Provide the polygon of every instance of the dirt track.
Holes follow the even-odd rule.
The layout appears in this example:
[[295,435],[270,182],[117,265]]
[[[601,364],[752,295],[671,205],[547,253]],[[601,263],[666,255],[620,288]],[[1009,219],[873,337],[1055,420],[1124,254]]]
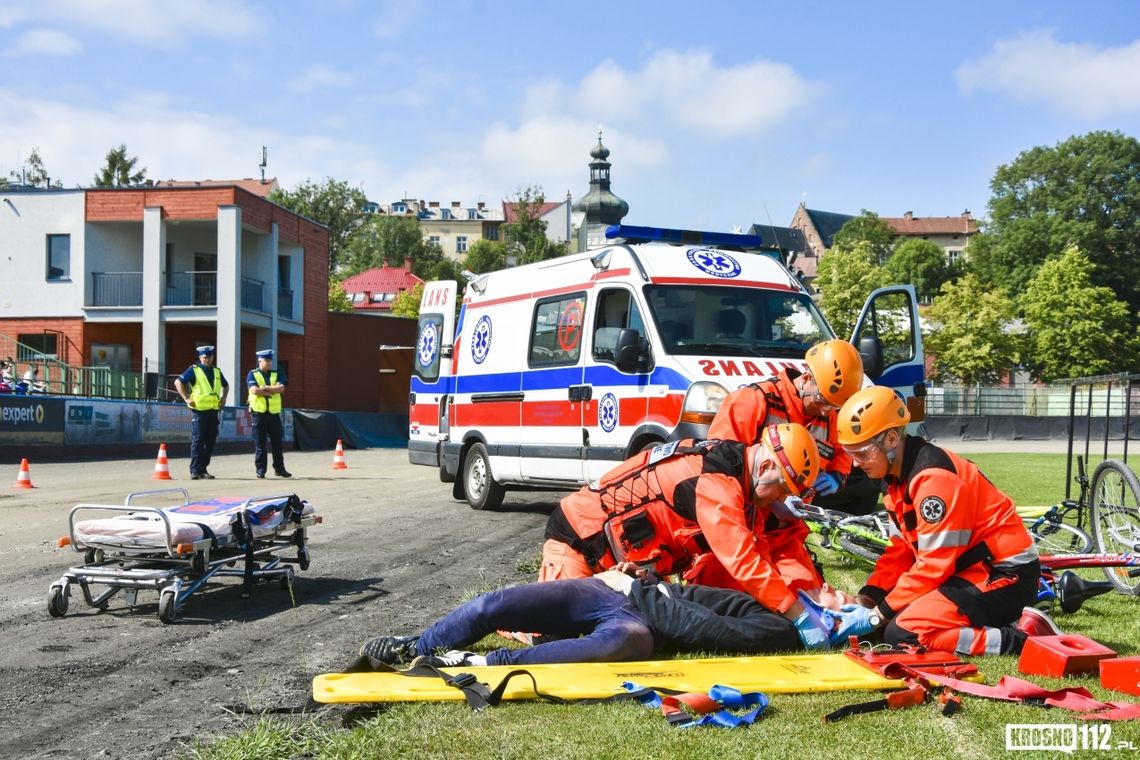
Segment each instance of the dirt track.
[[249,600],[240,599],[239,579],[224,579],[191,596],[173,626],[157,620],[157,593],[142,591],[133,610],[118,595],[104,613],[87,606],[76,588],[66,617],[53,619],[46,610],[49,585],[82,557],[71,549],[56,549],[56,539],[67,532],[67,513],[77,502],[120,504],[127,493],[168,485],[150,478],[154,460],[30,465],[35,490],[12,489],[19,466],[0,462],[0,539],[0,620],[6,651],[0,671],[0,721],[6,758],[132,758],[181,756],[190,742],[235,733],[254,719],[230,714],[219,705],[300,706],[309,697],[313,675],[337,670],[352,660],[361,641],[378,633],[412,633],[458,602],[468,592],[525,578],[515,567],[538,556],[544,522],[559,493],[509,494],[502,512],[477,512],[450,498],[450,486],[439,483],[435,469],[409,465],[403,449],[347,452],[348,471],[331,470],[331,452],[287,453],[292,481],[254,479],[251,454],[216,457],[211,469],[217,481],[189,481],[185,459],[171,461],[172,485],[187,488],[191,497],[266,495],[294,492],[313,503],[326,521],[310,531],[312,566],[295,580],[296,608],[276,582],[259,585]]

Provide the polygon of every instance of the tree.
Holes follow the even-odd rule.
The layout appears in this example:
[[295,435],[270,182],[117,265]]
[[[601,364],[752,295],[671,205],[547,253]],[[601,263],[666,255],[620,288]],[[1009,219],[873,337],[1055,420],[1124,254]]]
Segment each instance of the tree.
[[947,279],[950,272],[944,251],[932,241],[912,237],[899,244],[892,253],[885,266],[887,272],[892,282],[914,285],[919,298],[925,301],[933,298]]
[[463,262],[463,267],[472,272],[480,274],[500,270],[506,268],[506,246],[501,242],[481,239],[474,242],[469,248]]
[[127,187],[140,184],[145,178],[146,172],[145,167],[138,171],[134,171],[138,161],[138,157],[128,157],[126,145],[122,144],[110,150],[106,156],[106,163],[100,172],[93,179],[94,185],[101,188],[122,187]]
[[399,292],[395,297],[391,305],[391,313],[395,316],[413,318],[418,318],[420,304],[422,300],[424,288],[424,283],[417,283],[412,289]]
[[869,244],[873,262],[881,266],[888,260],[896,236],[892,228],[875,213],[864,209],[860,215],[849,220],[833,236],[832,247],[851,248],[861,241]]
[[546,235],[547,223],[540,218],[545,199],[541,188],[533,186],[519,189],[513,205],[516,211],[516,221],[502,224],[503,237],[508,256],[516,257],[516,264],[532,263],[549,259],[563,254],[566,250],[548,239]]
[[1020,303],[1028,330],[1028,363],[1034,375],[1047,381],[1131,370],[1138,346],[1136,337],[1131,327],[1127,303],[1117,299],[1111,289],[1093,285],[1088,258],[1077,247],[1069,247],[1060,258],[1045,262],[1030,281]]
[[328,300],[328,312],[349,313],[353,311],[353,307],[343,286],[343,280],[330,279],[329,283]]
[[347,183],[328,178],[320,184],[308,180],[291,191],[278,189],[269,194],[269,200],[329,228],[329,274],[339,271],[348,242],[358,233],[367,213],[364,209],[368,199],[362,190],[350,187]]
[[52,184],[37,148],[33,149],[20,172],[12,171],[11,175],[14,179],[18,179],[22,183],[33,187],[54,188],[62,187],[62,183],[58,180]]
[[886,271],[874,263],[873,245],[867,241],[861,241],[845,246],[832,246],[820,260],[817,279],[812,283],[820,292],[820,305],[829,321],[841,337],[845,338],[851,335],[861,310],[870,293],[887,283]]
[[355,274],[387,264],[391,266],[401,266],[406,258],[411,258],[413,262],[412,271],[422,278],[442,255],[442,251],[425,241],[420,227],[416,219],[412,217],[369,214],[362,219],[357,229],[347,243],[342,261],[342,269],[348,274]]
[[989,202],[989,223],[985,234],[970,242],[971,266],[985,282],[1006,287],[1020,295],[1043,262],[1060,256],[1071,244],[1084,251],[1094,266],[1092,283],[1109,287],[1128,304],[1132,316],[1140,309],[1140,141],[1117,132],[1100,131],[1070,138],[1052,147],[1037,146],[1018,155],[1014,161],[998,168],[991,183],[992,196]]
[[938,379],[956,378],[967,385],[996,381],[1018,363],[1021,338],[1009,329],[1016,316],[1016,303],[1003,288],[991,289],[985,288],[975,274],[968,273],[956,282],[944,284],[926,314],[926,321],[929,331],[925,338],[926,347],[934,357],[933,375]]

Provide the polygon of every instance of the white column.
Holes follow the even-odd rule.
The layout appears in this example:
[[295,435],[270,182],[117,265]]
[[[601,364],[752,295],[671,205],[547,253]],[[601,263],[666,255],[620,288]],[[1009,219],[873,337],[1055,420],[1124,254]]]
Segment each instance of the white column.
[[146,207],[143,214],[143,246],[142,267],[143,271],[142,316],[142,366],[145,371],[166,373],[167,358],[165,354],[165,324],[162,319],[162,303],[164,272],[166,264],[166,222],[162,219],[162,207]]
[[217,239],[217,343],[216,365],[221,369],[230,384],[228,402],[230,406],[240,405],[244,396],[243,390],[244,378],[240,365],[241,342],[240,338],[241,318],[240,292],[242,243],[241,214],[240,206],[218,206]]

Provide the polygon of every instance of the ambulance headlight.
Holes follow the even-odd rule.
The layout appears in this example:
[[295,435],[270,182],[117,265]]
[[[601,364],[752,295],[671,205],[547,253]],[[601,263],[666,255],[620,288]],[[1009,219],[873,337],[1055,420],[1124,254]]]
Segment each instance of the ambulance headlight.
[[693,383],[687,393],[682,408],[681,421],[708,426],[712,421],[728,393],[726,387],[714,382],[703,381]]

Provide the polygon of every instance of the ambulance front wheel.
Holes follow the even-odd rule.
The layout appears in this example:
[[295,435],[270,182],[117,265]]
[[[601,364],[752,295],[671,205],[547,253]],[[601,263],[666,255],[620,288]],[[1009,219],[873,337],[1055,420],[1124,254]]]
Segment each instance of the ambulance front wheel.
[[477,510],[495,510],[502,504],[505,493],[503,486],[494,480],[486,447],[481,443],[475,443],[467,453],[464,465],[464,484],[467,501],[470,507]]

